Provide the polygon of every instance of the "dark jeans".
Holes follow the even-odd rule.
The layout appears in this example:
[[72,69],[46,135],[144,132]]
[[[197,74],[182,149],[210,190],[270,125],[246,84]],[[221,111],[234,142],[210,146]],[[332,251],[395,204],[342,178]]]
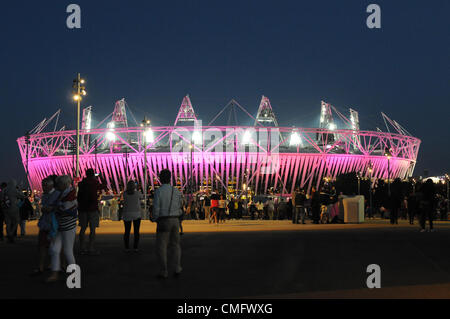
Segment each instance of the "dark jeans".
[[399,208],[397,207],[392,207],[392,209],[390,211],[390,223],[393,224],[398,224],[398,216]]
[[184,214],[182,214],[179,218],[179,225],[180,233],[183,233],[182,221],[184,220]]
[[4,226],[3,226],[5,223],[4,215],[1,211],[0,214],[0,239],[3,239],[4,237]]
[[318,224],[320,219],[320,206],[312,206],[312,215],[313,223]]
[[124,240],[125,248],[129,250],[129,241],[131,229],[131,225],[133,222],[134,242],[134,246],[133,244],[134,249],[137,249],[138,247],[139,242],[140,234],[139,232],[141,219],[140,218],[132,221],[124,221],[125,231],[124,236]]
[[409,209],[408,211],[409,219],[410,224],[413,224],[414,222],[415,213],[413,209]]
[[420,215],[420,225],[422,229],[425,229],[426,221],[427,218],[429,220],[430,230],[433,229],[433,211],[432,206],[430,203],[426,202],[425,203],[421,208]]
[[293,219],[293,223],[295,224],[299,224],[301,219],[301,223],[304,224],[305,222],[305,208],[302,206],[296,206],[294,209]]

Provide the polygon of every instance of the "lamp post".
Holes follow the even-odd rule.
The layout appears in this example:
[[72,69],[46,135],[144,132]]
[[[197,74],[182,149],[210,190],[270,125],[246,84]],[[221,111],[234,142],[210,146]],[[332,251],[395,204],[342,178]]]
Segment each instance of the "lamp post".
[[372,181],[373,165],[371,161],[369,164],[368,170],[369,174],[369,198],[370,212],[371,212],[370,216],[372,216],[373,209],[372,204]]
[[385,150],[385,154],[383,154],[387,157],[388,165],[388,196],[390,197],[391,194],[390,189],[390,160],[392,156],[391,152],[389,148],[386,148]]
[[78,73],[77,78],[73,80],[73,99],[77,102],[76,129],[76,171],[75,175],[78,179],[80,175],[79,170],[79,155],[80,125],[80,104],[83,96],[87,94],[84,86],[85,80],[81,78],[80,73]]
[[125,146],[125,151],[124,155],[125,159],[125,181],[124,185],[126,188],[126,185],[128,181],[128,156],[129,158],[128,149],[128,145]]
[[448,216],[450,209],[449,192],[449,190],[450,176],[447,174],[445,174],[447,187],[447,219],[448,217]]
[[26,175],[28,184],[30,184],[29,181],[29,152],[30,138],[30,134],[28,131],[25,135],[26,153]]
[[94,148],[95,164],[95,171],[97,174],[97,143],[98,145],[97,138],[94,142]]
[[145,117],[144,118],[141,124],[141,127],[143,127],[143,135],[142,135],[144,147],[144,176],[143,183],[144,203],[144,210],[146,215],[147,213],[147,141],[149,132],[147,130],[150,125],[150,120]]
[[360,195],[360,185],[361,173],[359,172],[357,172],[356,176],[357,174],[358,184],[358,195]]
[[192,143],[189,145],[190,151],[190,172],[189,185],[189,189],[191,196],[191,200],[193,197],[194,190],[193,183],[193,149],[194,147]]

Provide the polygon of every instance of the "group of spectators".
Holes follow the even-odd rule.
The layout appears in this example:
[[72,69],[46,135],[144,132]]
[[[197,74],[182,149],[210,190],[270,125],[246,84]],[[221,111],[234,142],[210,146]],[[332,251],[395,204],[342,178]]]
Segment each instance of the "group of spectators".
[[[107,188],[105,180],[92,169],[87,169],[85,178],[76,185],[70,176],[66,175],[58,176],[52,175],[42,180],[42,188],[43,192],[40,202],[39,209],[41,213],[38,223],[39,232],[38,237],[38,267],[32,272],[33,276],[43,275],[47,267],[47,257],[50,257],[50,268],[51,274],[46,278],[46,282],[54,282],[60,279],[60,273],[69,265],[76,263],[74,253],[77,223],[80,228],[79,235],[79,253],[89,255],[99,255],[99,251],[95,249],[96,228],[99,227],[99,200],[103,191]],[[157,222],[156,252],[160,266],[159,278],[168,278],[167,255],[167,249],[174,250],[175,262],[175,275],[179,277],[182,269],[180,263],[181,250],[179,243],[179,231],[182,212],[183,197],[180,191],[170,185],[171,175],[170,171],[164,170],[159,174],[162,186],[156,190],[153,200],[151,221]],[[1,184],[0,199],[0,220],[1,240],[3,240],[3,224],[6,224],[8,243],[14,244],[18,225],[23,225],[21,234],[25,235],[25,225],[22,220],[26,221],[32,212],[33,208],[25,192],[19,190],[16,181]],[[139,252],[139,233],[143,195],[137,188],[137,183],[129,181],[120,199],[123,206],[120,214],[124,224],[124,232],[123,237],[125,252]],[[133,250],[130,250],[129,240],[132,226],[134,234]],[[89,240],[85,239],[87,227],[90,229]]]
[[[343,197],[342,192],[338,195],[335,187],[328,183],[317,190],[313,186],[309,195],[304,189],[296,188],[288,199],[271,195],[250,198],[237,196],[228,198],[226,194],[208,192],[183,195],[177,188],[170,185],[171,172],[163,169],[160,173],[161,186],[147,197],[148,218],[157,223],[156,253],[160,264],[159,278],[167,278],[167,249],[174,250],[176,275],[181,274],[179,237],[182,232],[182,218],[203,219],[215,224],[223,223],[228,219],[241,219],[245,216],[251,219],[292,219],[293,223],[305,223],[306,218],[310,218],[313,224],[335,222],[339,219],[339,203]],[[77,223],[80,228],[79,235],[79,254],[98,255],[99,251],[95,249],[96,228],[100,226],[99,202],[101,195],[107,188],[105,180],[92,169],[87,169],[85,178],[76,186],[70,176],[50,176],[42,180],[43,195],[38,206],[41,213],[38,224],[39,267],[32,273],[36,276],[45,272],[46,258],[50,256],[50,268],[52,273],[46,280],[50,282],[58,280],[60,270],[75,262],[74,250]],[[432,180],[417,184],[406,192],[397,179],[386,192],[384,187],[373,188],[373,200],[365,199],[365,209],[368,219],[379,213],[382,218],[388,214],[392,224],[397,224],[399,216],[404,218],[408,217],[411,225],[418,216],[422,233],[426,231],[425,222],[429,220],[429,230],[433,231],[433,222],[437,210],[446,211],[446,205],[442,206]],[[7,242],[14,244],[19,226],[24,237],[26,220],[33,214],[33,206],[26,192],[19,190],[16,181],[0,184],[0,240],[3,240],[3,224],[6,223]],[[121,204],[121,215],[124,225],[123,243],[126,252],[139,252],[140,228],[144,196],[135,181],[129,181],[124,191],[117,199]],[[129,244],[132,226],[134,238],[132,251]],[[86,239],[86,229],[90,228],[89,239]],[[61,265],[61,251],[65,256]]]
[[192,219],[196,220],[201,219],[207,220],[211,223],[223,223],[227,220],[237,220],[247,218],[254,220],[276,220],[291,219],[295,218],[294,201],[297,192],[303,194],[303,199],[298,198],[296,202],[306,207],[311,207],[312,198],[316,204],[315,188],[311,196],[306,196],[304,190],[297,190],[293,193],[292,198],[286,198],[279,196],[270,195],[266,196],[242,197],[213,192],[195,193],[192,197],[188,195],[184,203],[185,219]]
[[6,224],[6,235],[8,243],[14,243],[17,236],[18,227],[20,227],[20,235],[25,237],[26,231],[26,222],[33,214],[34,210],[29,198],[26,193],[20,190],[15,180],[12,180],[7,183],[2,183],[0,186],[0,241],[4,241],[4,234],[3,225]]
[[403,184],[400,179],[396,179],[388,188],[385,184],[373,190],[373,202],[372,207],[366,198],[366,212],[368,218],[373,218],[374,214],[379,214],[381,218],[389,217],[390,223],[394,225],[398,223],[398,218],[408,219],[410,224],[414,224],[415,219],[417,218],[422,232],[426,232],[426,222],[428,219],[429,225],[428,231],[434,231],[433,225],[433,221],[440,217],[441,220],[447,220],[448,199],[446,199],[436,191],[436,186],[431,179],[425,181],[412,184]]

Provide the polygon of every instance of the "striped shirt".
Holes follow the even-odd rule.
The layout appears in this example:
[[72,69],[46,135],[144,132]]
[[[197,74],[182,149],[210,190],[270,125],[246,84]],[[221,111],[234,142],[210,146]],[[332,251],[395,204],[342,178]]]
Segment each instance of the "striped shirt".
[[57,204],[58,209],[56,213],[56,217],[58,222],[59,227],[58,231],[67,231],[72,229],[76,227],[77,219],[77,199],[76,192],[74,188],[71,186],[62,192],[58,201]]

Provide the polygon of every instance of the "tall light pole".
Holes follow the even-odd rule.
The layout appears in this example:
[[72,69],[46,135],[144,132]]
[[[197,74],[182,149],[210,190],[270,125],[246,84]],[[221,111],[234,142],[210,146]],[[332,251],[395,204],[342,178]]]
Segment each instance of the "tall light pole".
[[372,199],[372,178],[373,168],[373,164],[374,163],[370,162],[368,167],[369,177],[369,202],[371,215],[370,213],[371,217],[373,212]]
[[80,178],[79,165],[79,148],[80,142],[79,144],[80,136],[80,104],[83,96],[87,94],[84,86],[85,80],[81,78],[80,72],[79,74],[78,72],[77,77],[77,78],[73,80],[73,99],[77,102],[77,106],[76,127],[76,172],[75,174],[76,178]]
[[30,138],[30,134],[28,131],[25,135],[26,153],[26,174],[27,182],[31,190],[31,186],[29,180],[29,154]]
[[126,185],[128,181],[128,156],[129,158],[128,149],[128,145],[126,145],[125,150],[124,156],[125,158],[125,179],[124,188],[126,188]]
[[391,194],[390,189],[390,160],[392,156],[391,152],[389,148],[387,148],[385,149],[385,153],[384,155],[386,156],[388,163],[388,196],[390,197]]
[[361,173],[359,172],[357,172],[356,176],[357,174],[358,184],[358,195],[360,195],[360,185]]
[[144,118],[141,124],[141,127],[143,127],[143,134],[142,134],[144,149],[144,177],[143,181],[144,205],[144,210],[146,215],[147,213],[147,142],[150,138],[149,139],[150,131],[149,133],[150,120],[145,117]]
[[448,217],[448,216],[450,209],[449,191],[450,176],[447,174],[445,174],[446,181],[447,187],[447,219]]
[[191,196],[191,200],[192,200],[194,191],[193,182],[193,149],[194,147],[192,143],[189,145],[190,151],[190,171],[189,188]]

